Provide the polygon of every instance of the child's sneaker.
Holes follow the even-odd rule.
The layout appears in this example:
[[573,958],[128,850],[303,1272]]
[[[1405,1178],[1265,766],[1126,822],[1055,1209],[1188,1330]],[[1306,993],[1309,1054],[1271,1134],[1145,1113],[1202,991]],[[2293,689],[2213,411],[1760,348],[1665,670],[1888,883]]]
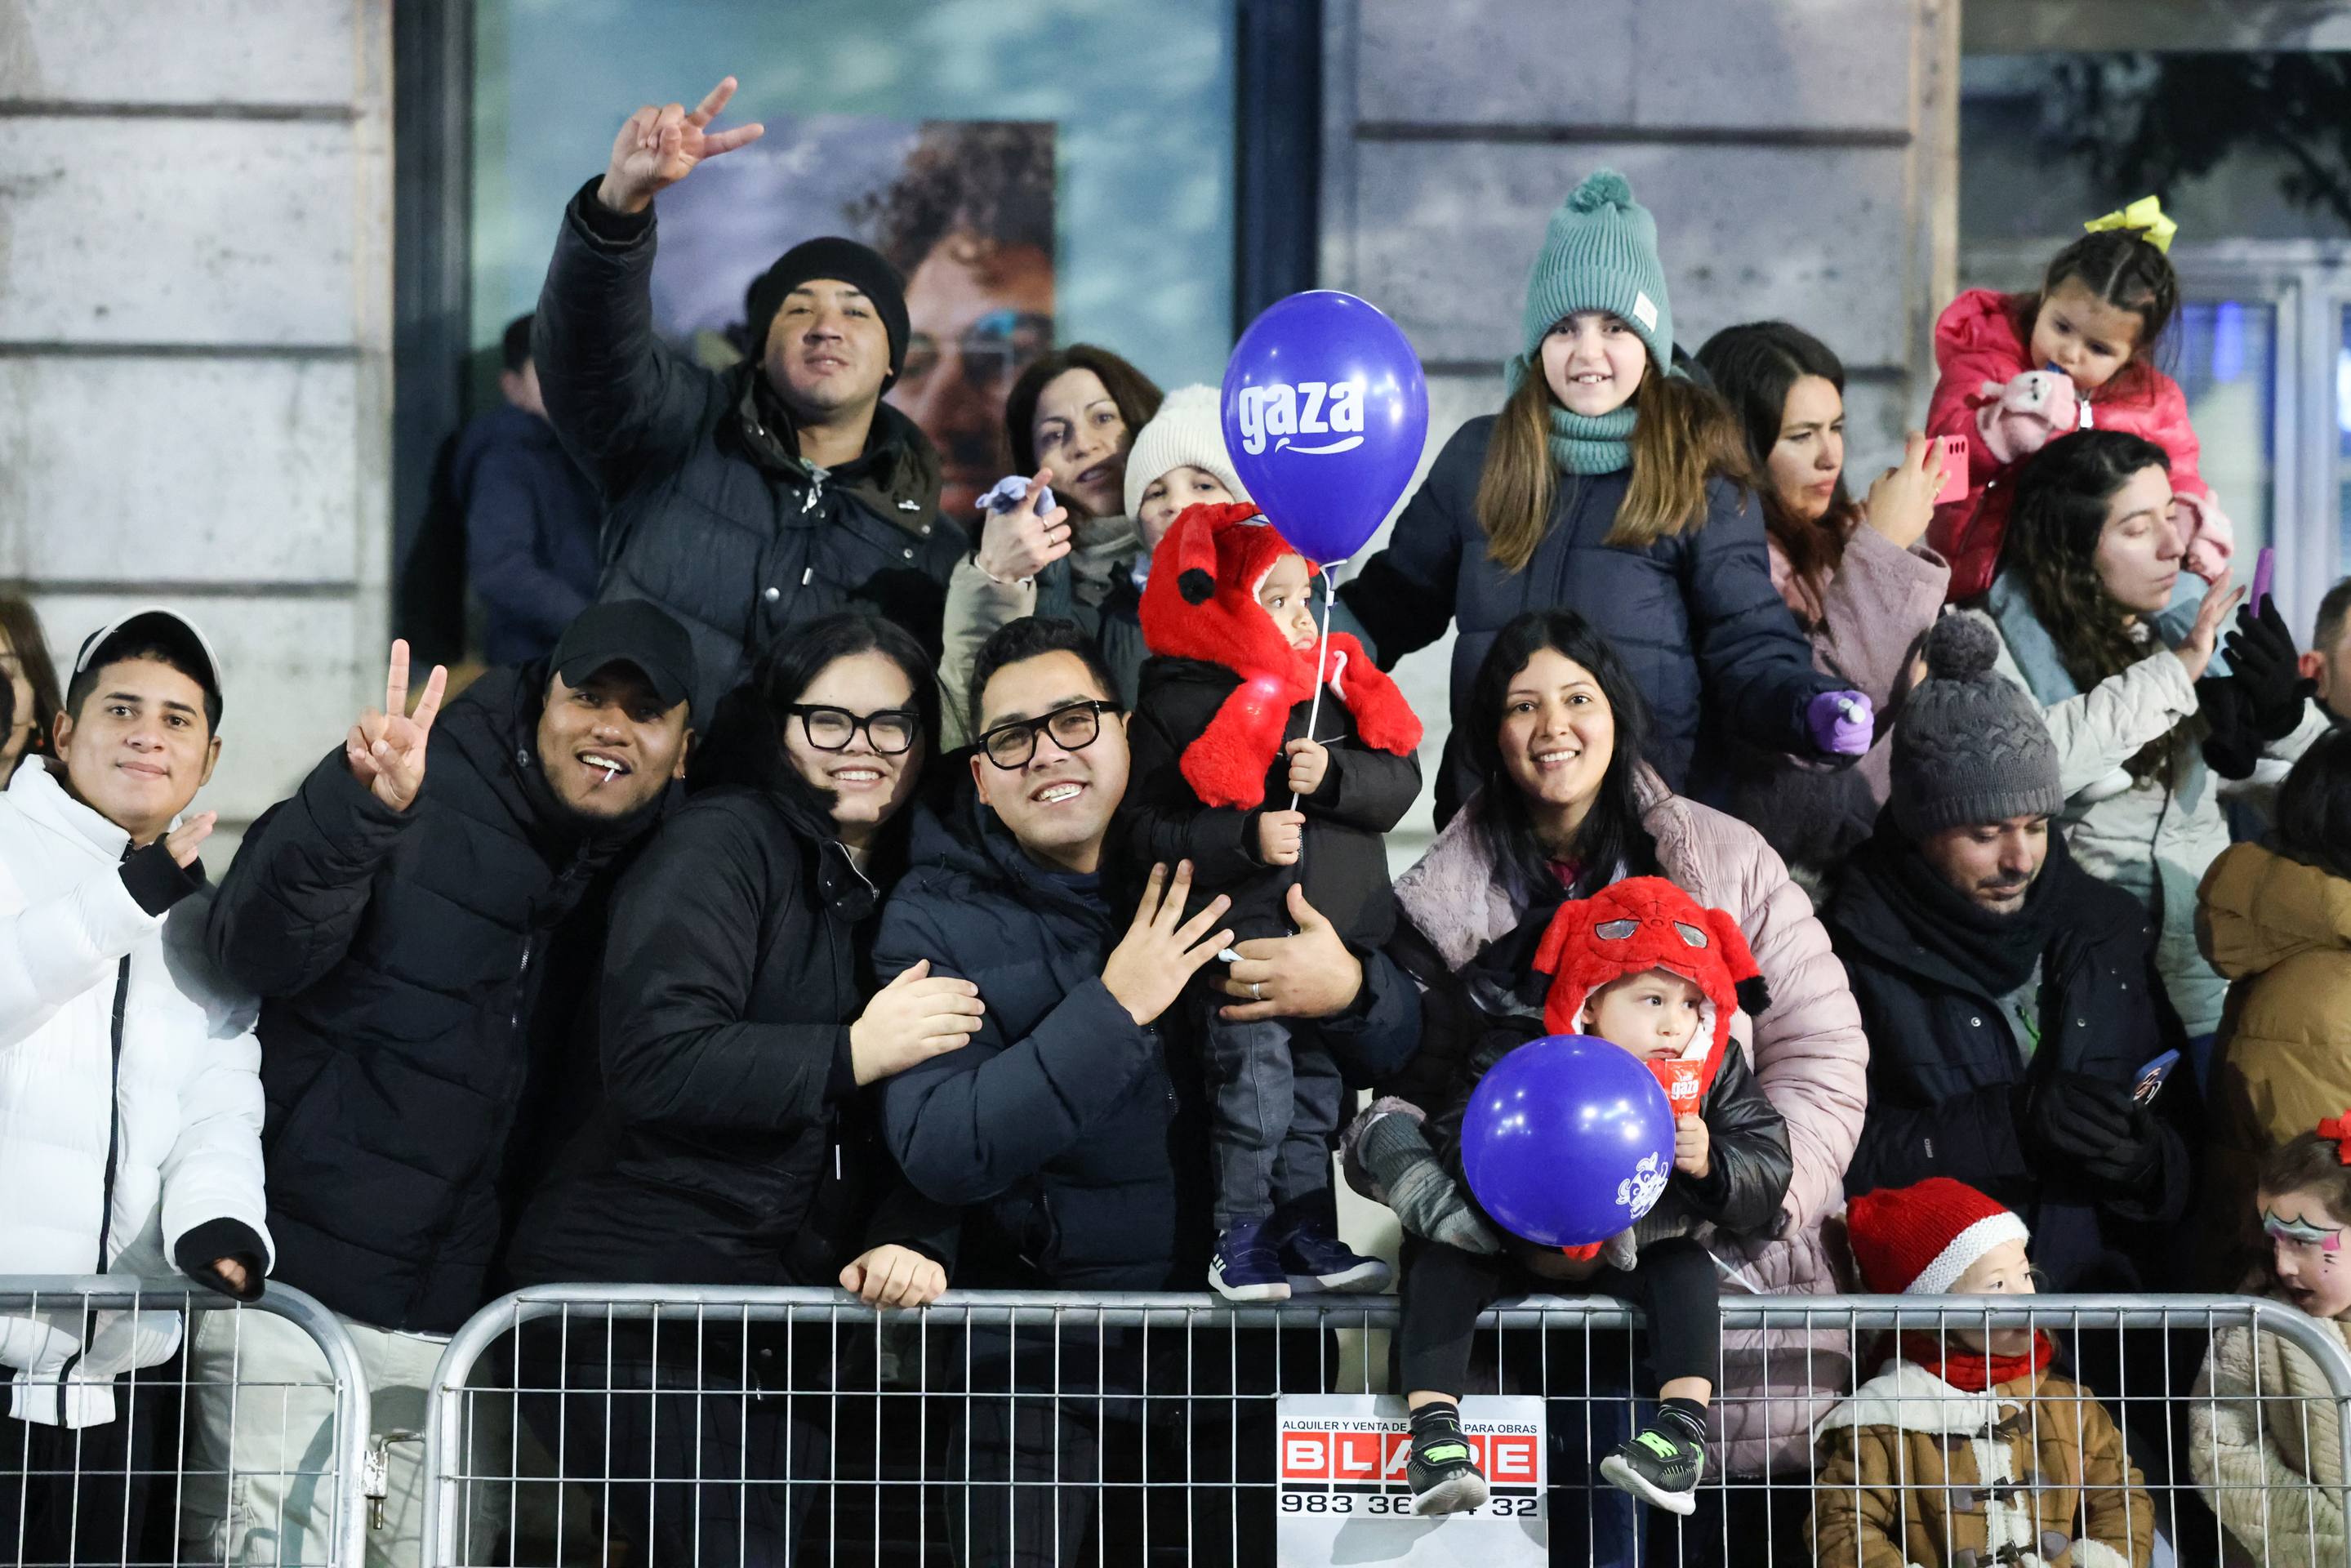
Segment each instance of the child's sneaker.
[[1292,1291],[1376,1292],[1384,1290],[1391,1278],[1390,1265],[1377,1258],[1360,1255],[1339,1240],[1318,1217],[1301,1217],[1281,1237],[1278,1244],[1279,1260]]
[[1600,1474],[1613,1485],[1656,1507],[1685,1516],[1695,1512],[1695,1492],[1703,1467],[1703,1449],[1683,1417],[1667,1411],[1603,1460]]
[[1474,1464],[1472,1452],[1459,1427],[1457,1406],[1426,1407],[1413,1414],[1413,1436],[1407,1461],[1407,1479],[1413,1494],[1412,1512],[1422,1517],[1472,1511],[1488,1500],[1488,1480]]
[[1292,1291],[1276,1250],[1267,1239],[1268,1219],[1239,1221],[1219,1235],[1209,1271],[1211,1287],[1228,1301],[1252,1302],[1286,1300]]

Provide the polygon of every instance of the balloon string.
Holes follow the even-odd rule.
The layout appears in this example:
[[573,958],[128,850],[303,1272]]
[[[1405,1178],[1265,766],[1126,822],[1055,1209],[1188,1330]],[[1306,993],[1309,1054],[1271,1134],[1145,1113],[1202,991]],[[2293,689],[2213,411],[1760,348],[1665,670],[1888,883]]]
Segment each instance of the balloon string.
[[[1317,677],[1311,705],[1307,735],[1310,739],[1315,736],[1319,724],[1319,708],[1323,694],[1332,611],[1335,597],[1335,585],[1332,581],[1331,569],[1326,565],[1321,570],[1324,587],[1324,599],[1318,646]],[[1298,810],[1301,796],[1294,791],[1289,810]]]

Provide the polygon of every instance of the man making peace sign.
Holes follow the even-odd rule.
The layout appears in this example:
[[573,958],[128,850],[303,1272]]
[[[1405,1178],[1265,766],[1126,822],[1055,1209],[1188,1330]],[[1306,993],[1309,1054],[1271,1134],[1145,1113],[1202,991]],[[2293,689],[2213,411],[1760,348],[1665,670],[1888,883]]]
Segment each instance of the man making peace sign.
[[[485,1301],[496,1250],[566,1061],[592,1046],[590,977],[602,939],[604,900],[623,862],[662,814],[687,758],[691,651],[684,630],[650,602],[591,606],[569,625],[549,660],[488,673],[443,709],[445,673],[435,667],[411,713],[407,646],[394,643],[382,708],[370,708],[298,788],[248,831],[213,908],[207,936],[221,967],[263,998],[258,1029],[268,1110],[264,1133],[277,1278],[321,1299],[350,1329],[377,1401],[377,1429],[421,1425],[423,1393],[445,1337]],[[306,1448],[332,1416],[328,1390],[297,1387],[232,1412],[229,1355],[242,1382],[318,1383],[325,1373],[305,1339],[271,1318],[198,1332],[195,1436],[205,1472],[226,1473],[234,1413],[238,1497],[191,1484],[183,1516],[195,1556],[241,1562],[249,1538],[292,1560],[323,1552],[329,1498],[301,1477]],[[371,1533],[370,1562],[413,1556],[421,1529],[421,1448],[393,1445],[386,1528]]]

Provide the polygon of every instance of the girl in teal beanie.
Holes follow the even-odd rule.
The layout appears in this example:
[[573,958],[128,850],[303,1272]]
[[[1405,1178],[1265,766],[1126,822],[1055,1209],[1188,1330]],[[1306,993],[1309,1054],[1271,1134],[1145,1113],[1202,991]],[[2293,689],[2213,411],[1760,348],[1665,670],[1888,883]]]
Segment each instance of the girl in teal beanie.
[[[1727,406],[1676,368],[1670,302],[1653,220],[1620,173],[1603,170],[1583,180],[1553,215],[1530,277],[1519,352],[1505,369],[1509,395],[1499,414],[1469,421],[1448,443],[1383,549],[1340,592],[1384,667],[1459,623],[1453,655],[1453,711],[1465,712],[1468,684],[1498,631],[1525,610],[1572,608],[1609,636],[1654,710],[1653,764],[1670,788],[1720,798],[1728,738],[1806,758],[1848,760],[1868,750],[1875,725],[1868,698],[1814,671],[1810,646],[1771,580],[1761,512],[1748,488],[1743,434]],[[1439,825],[1459,806],[1468,771],[1451,739],[1437,789]]]

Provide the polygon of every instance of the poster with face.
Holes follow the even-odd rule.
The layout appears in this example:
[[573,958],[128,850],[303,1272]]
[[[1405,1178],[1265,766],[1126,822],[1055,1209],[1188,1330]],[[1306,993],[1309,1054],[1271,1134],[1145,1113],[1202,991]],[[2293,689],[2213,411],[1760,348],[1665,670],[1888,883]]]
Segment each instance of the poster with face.
[[876,247],[904,277],[911,330],[904,369],[885,397],[916,423],[938,450],[943,470],[942,513],[968,524],[980,494],[1005,472],[1004,402],[1018,373],[1054,342],[1054,125],[1022,121],[908,121],[866,118],[767,116],[760,141],[714,162],[660,197],[660,246],[652,285],[656,330],[710,363],[734,363],[764,347],[744,341],[747,287],[790,246],[823,235],[845,235]]

